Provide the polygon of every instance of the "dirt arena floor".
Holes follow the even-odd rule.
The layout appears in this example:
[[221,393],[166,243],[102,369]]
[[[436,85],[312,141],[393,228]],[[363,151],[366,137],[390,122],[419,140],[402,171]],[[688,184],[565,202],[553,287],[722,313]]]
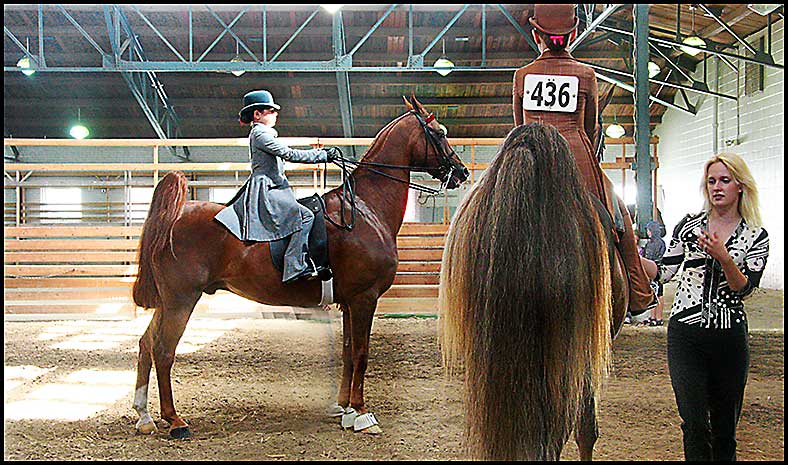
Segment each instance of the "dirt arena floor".
[[[444,380],[436,338],[436,318],[375,318],[366,388],[366,401],[382,425],[383,435],[371,436],[341,430],[337,420],[326,417],[323,410],[334,397],[335,385],[339,378],[340,320],[333,311],[332,318],[323,320],[244,318],[192,318],[179,347],[174,372],[174,391],[178,412],[191,426],[194,437],[186,441],[168,440],[165,424],[159,419],[158,391],[153,373],[150,394],[150,413],[157,421],[160,432],[152,436],[135,435],[136,414],[131,408],[138,340],[151,316],[124,321],[69,321],[5,322],[4,335],[4,460],[464,460],[462,444],[462,419],[459,383]],[[600,437],[595,450],[596,459],[621,460],[683,460],[679,420],[668,376],[665,351],[666,328],[626,326],[614,343],[614,370],[600,403]],[[783,292],[761,290],[748,303],[751,334],[751,367],[738,434],[739,460],[784,460],[784,357]],[[561,458],[565,460],[577,459],[577,447],[570,441]]]

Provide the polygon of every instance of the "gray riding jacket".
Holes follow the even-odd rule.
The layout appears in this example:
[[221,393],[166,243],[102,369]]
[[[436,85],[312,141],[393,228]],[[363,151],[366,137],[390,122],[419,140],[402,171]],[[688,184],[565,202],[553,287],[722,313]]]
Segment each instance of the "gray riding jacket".
[[327,153],[322,149],[300,150],[291,148],[277,140],[278,134],[276,130],[255,122],[250,132],[250,154],[252,173],[238,193],[215,218],[224,225],[240,240],[268,242],[284,238],[302,229],[301,209],[284,173],[285,161],[300,163],[321,163],[327,161]]

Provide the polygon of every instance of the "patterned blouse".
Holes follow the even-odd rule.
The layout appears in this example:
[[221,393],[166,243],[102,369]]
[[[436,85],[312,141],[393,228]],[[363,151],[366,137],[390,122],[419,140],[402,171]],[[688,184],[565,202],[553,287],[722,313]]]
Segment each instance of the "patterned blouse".
[[698,244],[699,229],[708,230],[708,217],[707,212],[686,215],[674,229],[673,236],[658,271],[657,280],[662,283],[666,283],[676,275],[682,265],[684,267],[671,311],[671,320],[691,325],[714,329],[727,329],[747,323],[742,301],[751,295],[759,285],[769,252],[769,239],[765,228],[750,228],[743,219],[726,243],[727,250],[737,266],[747,278],[747,284],[740,291],[733,291],[728,285],[720,263],[702,250]]

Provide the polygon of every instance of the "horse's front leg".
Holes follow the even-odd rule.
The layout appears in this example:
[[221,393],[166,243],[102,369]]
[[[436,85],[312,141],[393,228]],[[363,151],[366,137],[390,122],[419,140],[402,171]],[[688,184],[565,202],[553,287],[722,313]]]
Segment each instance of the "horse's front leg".
[[348,310],[343,315],[344,329],[345,333],[350,333],[350,338],[344,336],[343,356],[345,364],[342,387],[340,391],[340,401],[346,398],[348,385],[349,387],[349,405],[342,420],[343,427],[371,434],[378,434],[382,432],[373,414],[367,410],[364,400],[364,378],[368,361],[370,336],[374,313],[377,305],[377,297],[363,296],[349,303]]
[[350,311],[346,305],[341,305],[342,319],[343,323],[342,340],[342,353],[343,367],[342,380],[337,399],[338,405],[346,409],[350,406],[350,400],[351,384],[353,376],[352,341],[352,326],[350,316]]

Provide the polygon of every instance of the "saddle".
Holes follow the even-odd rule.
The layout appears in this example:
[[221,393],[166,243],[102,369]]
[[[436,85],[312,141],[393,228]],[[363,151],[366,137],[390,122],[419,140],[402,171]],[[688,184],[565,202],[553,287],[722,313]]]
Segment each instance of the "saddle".
[[[327,232],[325,225],[325,219],[322,200],[318,193],[309,197],[298,199],[298,202],[311,210],[315,217],[313,224],[308,237],[308,250],[307,259],[312,261],[317,269],[320,270],[320,278],[324,281],[330,279],[332,275],[330,269]],[[292,235],[269,243],[271,257],[274,266],[278,271],[282,272],[284,267],[284,255]]]

